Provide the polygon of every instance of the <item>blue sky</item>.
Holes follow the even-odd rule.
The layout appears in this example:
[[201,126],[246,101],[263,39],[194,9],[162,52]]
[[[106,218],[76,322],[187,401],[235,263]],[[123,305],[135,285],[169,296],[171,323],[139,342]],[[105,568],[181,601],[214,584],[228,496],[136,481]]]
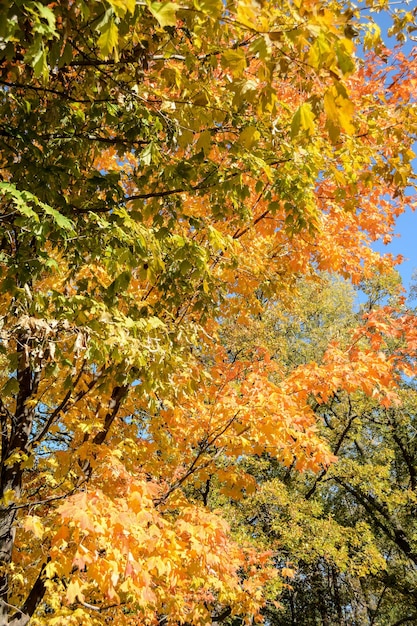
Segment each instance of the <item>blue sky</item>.
[[[378,252],[388,252],[396,256],[400,254],[404,257],[404,262],[397,267],[401,275],[404,286],[409,291],[411,277],[414,270],[417,270],[417,213],[409,210],[398,218],[395,230],[396,235],[390,244],[386,245],[377,243],[374,247]],[[393,46],[396,42],[387,36],[387,29],[390,25],[389,17],[385,13],[373,14],[375,20],[381,28],[382,37],[385,44],[389,47]],[[402,2],[398,1],[392,4],[409,11],[415,4],[415,0]],[[407,53],[417,44],[408,40],[404,45],[404,49]],[[414,170],[417,171],[417,158],[414,162]],[[417,153],[417,144],[414,149]]]
[[404,287],[409,290],[411,276],[414,270],[417,269],[417,212],[408,211],[398,218],[395,230],[397,236],[393,238],[392,242],[388,245],[378,244],[374,246],[375,250],[386,253],[389,252],[395,256],[401,254],[404,258],[404,262],[397,267],[402,277]]

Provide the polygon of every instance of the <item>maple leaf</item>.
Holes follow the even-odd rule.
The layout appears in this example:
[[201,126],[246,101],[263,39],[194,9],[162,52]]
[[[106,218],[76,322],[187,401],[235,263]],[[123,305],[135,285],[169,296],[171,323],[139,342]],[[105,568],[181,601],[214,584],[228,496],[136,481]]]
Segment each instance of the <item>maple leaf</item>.
[[[266,495],[289,507],[279,489],[264,485],[263,462],[292,478],[295,469],[310,477],[337,476],[338,439],[351,422],[325,430],[322,419],[332,423],[338,398],[352,419],[350,406],[371,407],[368,413],[399,410],[403,375],[415,371],[416,324],[398,305],[372,313],[361,323],[324,275],[341,276],[361,285],[377,276],[389,283],[395,261],[374,251],[372,242],[391,237],[396,217],[412,203],[415,73],[414,53],[383,52],[371,17],[361,17],[353,4],[307,0],[283,3],[209,0],[182,3],[109,0],[104,3],[20,3],[18,13],[8,6],[1,28],[2,50],[0,225],[0,416],[2,424],[0,623],[14,623],[16,608],[35,623],[153,623],[163,618],[168,623],[205,624],[225,614],[248,621],[261,620],[272,592],[283,589],[278,545],[270,550],[262,530],[257,538],[239,512]],[[392,13],[394,34],[413,33],[414,14]],[[383,510],[393,538],[400,532],[391,509],[400,498],[400,489]],[[315,524],[304,507],[293,527],[309,535]],[[375,482],[375,498],[384,499],[383,458]],[[352,531],[368,571],[373,539],[364,548]],[[359,499],[362,493],[348,464],[349,487]],[[340,536],[330,521],[320,521],[322,532]],[[357,58],[363,42],[370,49],[367,61]],[[320,296],[326,303],[326,313],[314,309]],[[399,450],[405,434],[396,428]]]

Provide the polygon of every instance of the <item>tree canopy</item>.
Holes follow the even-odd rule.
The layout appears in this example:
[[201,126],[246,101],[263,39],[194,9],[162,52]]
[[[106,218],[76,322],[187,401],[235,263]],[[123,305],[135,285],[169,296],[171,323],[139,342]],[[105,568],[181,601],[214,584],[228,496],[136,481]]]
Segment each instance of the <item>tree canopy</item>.
[[[396,216],[415,204],[412,164],[416,124],[416,54],[385,47],[372,16],[384,8],[392,21],[391,33],[401,41],[415,32],[415,12],[391,8],[384,2],[367,2],[367,12],[346,1],[327,0],[186,0],[182,3],[121,0],[48,2],[23,0],[1,3],[0,38],[0,363],[1,474],[0,535],[0,623],[5,624],[201,624],[234,620],[247,623],[260,620],[294,573],[284,558],[287,547],[264,537],[234,503],[250,508],[263,491],[269,462],[292,478],[294,470],[306,472],[310,490],[318,491],[330,471],[339,489],[365,511],[372,508],[374,525],[411,559],[414,539],[395,541],[403,527],[380,491],[364,501],[358,476],[372,470],[355,457],[350,465],[334,463],[358,411],[381,415],[402,457],[400,474],[413,473],[404,439],[408,427],[398,414],[405,378],[413,375],[416,334],[415,315],[403,309],[400,297],[388,307],[369,306],[363,317],[353,315],[348,297],[335,276],[359,285],[393,281],[395,259],[372,250],[372,241],[390,241]],[[378,554],[366,525],[357,554]],[[326,312],[310,308],[320,289],[325,291]],[[337,403],[344,415],[333,428]],[[284,491],[275,505],[285,510]],[[401,412],[414,404],[407,396]]]
[[[271,455],[249,456],[238,461],[257,483],[256,493],[231,501],[220,493],[216,496],[234,527],[255,537],[257,542],[276,551],[278,566],[290,576],[289,584],[279,597],[279,607],[269,602],[265,610],[269,623],[279,626],[290,625],[336,624],[354,626],[414,623],[416,618],[416,599],[414,594],[416,529],[415,524],[415,382],[408,376],[397,383],[396,396],[387,404],[357,385],[349,389],[345,385],[325,397],[310,397],[311,405],[317,416],[321,435],[338,458],[338,462],[316,473],[295,471],[296,459],[286,468]],[[388,360],[404,350],[404,332],[398,332],[405,322],[414,324],[414,312],[402,310],[398,297],[398,277],[373,279],[363,286],[369,298],[364,306],[372,326],[359,338],[356,332],[360,313],[354,313],[352,288],[349,284],[324,275],[318,284],[312,285],[304,280],[300,283],[296,299],[288,313],[268,304],[261,318],[238,335],[233,321],[224,328],[224,340],[236,356],[246,354],[261,340],[268,345],[271,354],[293,372],[314,360],[331,375],[337,371],[335,364],[328,370],[327,363],[332,353],[326,345],[337,338],[338,346],[352,345],[352,331],[356,341],[377,341],[381,352]],[[396,311],[393,322],[393,308],[381,307],[381,301],[390,296]],[[406,352],[411,355],[414,349],[408,345]]]

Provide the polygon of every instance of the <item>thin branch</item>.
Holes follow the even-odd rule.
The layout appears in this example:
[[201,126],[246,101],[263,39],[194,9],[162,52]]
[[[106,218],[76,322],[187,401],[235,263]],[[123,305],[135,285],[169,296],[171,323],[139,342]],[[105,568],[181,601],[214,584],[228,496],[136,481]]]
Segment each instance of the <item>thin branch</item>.
[[[72,393],[74,389],[78,384],[82,375],[85,371],[86,361],[84,360],[82,365],[72,385],[72,388],[68,390],[67,394],[66,394],[61,402],[52,413],[48,419],[44,426],[40,432],[32,441],[32,446],[42,440],[49,430],[58,416],[65,408],[67,404],[71,397]],[[78,393],[72,404],[74,405],[80,398]],[[92,387],[88,386],[84,394],[88,392]],[[95,385],[96,380],[97,379],[93,379]]]
[[[347,424],[340,435],[333,450],[333,454],[337,455],[339,451],[341,446],[345,439],[356,417],[359,417],[355,414],[350,416]],[[328,468],[326,468],[318,475],[314,482],[312,486],[306,494],[304,499],[309,500],[315,492],[317,488],[318,484],[324,477],[328,473]]]
[[[337,476],[332,476],[332,480],[336,482],[353,495],[356,500],[360,503],[373,521],[400,550],[415,564],[417,564],[417,554],[408,540],[404,531],[396,522],[389,513],[385,506],[378,502],[375,497],[368,493],[364,493],[360,488],[354,487]],[[381,515],[384,521],[379,518],[377,512]]]
[[81,601],[79,598],[77,602],[86,608],[99,612],[101,612],[112,609],[112,608],[119,607],[125,603],[114,604],[106,606],[99,606],[93,605],[84,601]]
[[209,435],[200,442],[197,454],[181,478],[174,482],[164,495],[155,501],[155,507],[166,501],[169,496],[176,490],[193,474],[197,471],[208,467],[221,452],[221,448],[216,449],[216,453],[200,466],[198,462],[201,458],[209,449],[218,438],[227,431],[227,430],[236,419],[241,410],[239,410],[234,415],[224,426],[221,426],[217,433],[212,433],[211,439]]
[[383,598],[389,586],[385,585],[378,599],[378,601],[376,607],[372,612],[372,615],[369,626],[374,626],[375,622],[377,618],[378,612],[383,600]]
[[[148,145],[150,141],[138,140],[133,139],[129,140],[118,136],[108,137],[87,133],[77,133],[75,132],[71,134],[53,133],[35,134],[31,131],[24,131],[28,134],[22,138],[26,141],[29,139],[33,141],[43,141],[66,140],[80,139],[92,142],[98,142],[113,145],[117,145],[117,144],[129,146],[134,145],[141,147]],[[20,138],[19,131],[13,132],[3,128],[0,128],[0,136],[7,137],[15,139]]]
[[[93,102],[89,99],[85,99],[73,97],[69,93],[55,89],[27,84],[23,83],[11,82],[0,79],[0,84],[12,88],[14,88],[54,94],[67,100],[76,103],[81,103],[90,104]],[[93,103],[100,102],[116,102],[115,98],[105,98],[101,99],[95,99]]]
[[49,498],[43,499],[45,500],[32,501],[22,504],[16,505],[12,505],[14,504],[9,505],[8,510],[16,510],[20,509],[29,508],[36,506],[47,504],[51,502],[64,499],[69,497],[75,493],[76,487],[69,492],[58,496],[53,496]]
[[109,410],[105,417],[103,429],[97,433],[93,439],[93,444],[97,445],[101,445],[106,438],[113,422],[120,408],[121,403],[126,397],[128,393],[129,389],[128,385],[115,386],[112,392],[111,399],[109,405]]

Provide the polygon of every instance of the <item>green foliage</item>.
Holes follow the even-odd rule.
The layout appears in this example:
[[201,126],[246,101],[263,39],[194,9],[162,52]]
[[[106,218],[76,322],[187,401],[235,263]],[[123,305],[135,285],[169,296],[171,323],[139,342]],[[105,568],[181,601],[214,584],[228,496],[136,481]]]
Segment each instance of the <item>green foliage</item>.
[[[242,466],[260,485],[255,494],[238,501],[222,502],[237,533],[245,533],[261,547],[276,550],[282,571],[292,570],[287,588],[271,598],[279,601],[280,609],[268,602],[265,614],[269,622],[276,625],[293,624],[311,625],[319,623],[352,625],[401,623],[405,615],[411,623],[416,616],[415,574],[417,531],[415,520],[417,477],[417,448],[415,444],[416,387],[410,379],[402,379],[396,400],[387,408],[360,392],[349,393],[339,390],[326,402],[309,399],[321,421],[321,433],[338,459],[337,463],[315,475],[311,473],[300,474],[294,470],[296,458],[288,469],[268,455],[241,459]],[[288,308],[282,303],[269,303],[262,315],[243,332],[231,324],[224,328],[223,339],[235,359],[249,352],[261,341],[276,359],[291,371],[315,360],[321,364],[329,340],[347,344],[362,315],[354,312],[354,295],[349,285],[323,275],[321,284],[313,286],[302,281],[298,287],[297,297]],[[370,299],[364,308],[365,316],[391,299],[391,305],[398,297],[398,276],[394,274],[390,277],[376,277],[361,286]],[[388,341],[385,348],[387,357],[399,349],[402,339]]]
[[[402,483],[391,502],[388,487],[401,442],[379,449],[367,441],[374,469],[359,454],[371,430],[377,441],[389,435],[371,422],[390,405],[398,379],[395,359],[412,366],[408,328],[396,327],[400,314],[391,313],[392,334],[384,342],[379,333],[391,326],[374,316],[354,343],[352,362],[345,355],[355,324],[349,280],[356,284],[391,271],[393,259],[373,253],[370,242],[390,238],[395,218],[413,201],[408,195],[417,118],[410,98],[415,81],[413,65],[399,55],[389,67],[372,19],[362,20],[354,4],[335,1],[186,0],[181,3],[125,0],[11,1],[1,2],[0,39],[0,424],[2,428],[0,470],[0,623],[15,626],[54,624],[202,624],[225,620],[255,622],[283,586],[277,570],[292,576],[292,562],[316,575],[331,571],[355,581],[367,575],[372,593],[379,592],[384,567],[395,573],[413,553],[414,532],[398,544],[398,532],[409,533],[412,496]],[[379,508],[365,503],[361,494],[364,480],[372,480]],[[412,428],[394,412],[399,440],[408,442]],[[355,55],[356,38],[373,54],[366,66]],[[329,447],[345,459],[331,471]],[[216,507],[217,503],[234,524],[234,537]],[[390,563],[385,550],[385,535],[395,548]],[[408,452],[397,476],[406,480]],[[394,18],[394,30],[402,39],[401,20]],[[404,32],[413,32],[407,16]],[[270,620],[281,619],[271,607]],[[388,77],[395,87],[387,94]]]

